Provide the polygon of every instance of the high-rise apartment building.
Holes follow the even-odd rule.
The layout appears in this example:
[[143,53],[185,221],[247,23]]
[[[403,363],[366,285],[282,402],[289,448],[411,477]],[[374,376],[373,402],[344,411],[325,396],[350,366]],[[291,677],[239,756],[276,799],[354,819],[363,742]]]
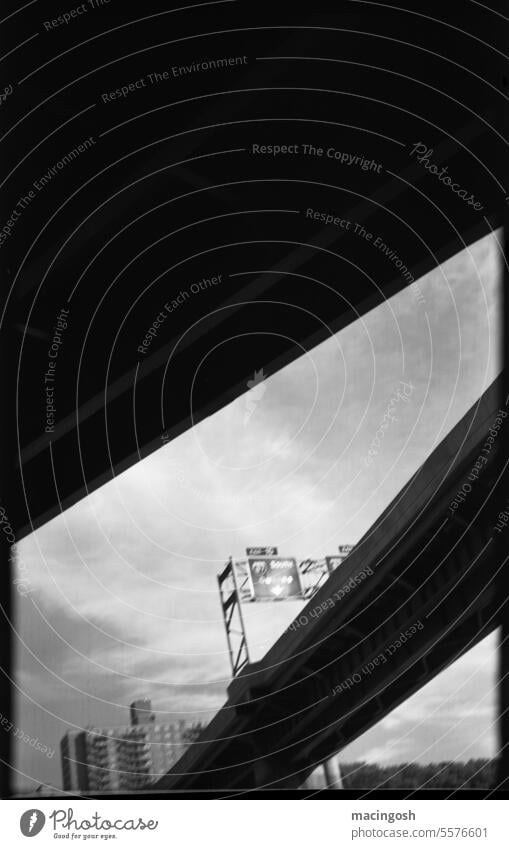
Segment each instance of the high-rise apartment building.
[[155,715],[152,711],[152,707],[150,699],[146,697],[133,701],[130,708],[131,725],[137,725],[146,724],[151,722],[155,722]]
[[69,732],[63,737],[60,744],[63,781],[63,789],[71,790],[74,789],[86,789],[88,785],[87,748],[85,731]]
[[183,754],[190,744],[199,734],[200,727],[182,720],[177,723],[157,723],[150,700],[145,698],[133,702],[130,707],[131,725],[107,728],[91,727],[79,732],[70,732],[62,738],[61,747],[63,790],[84,790],[97,791],[141,789],[164,775]]

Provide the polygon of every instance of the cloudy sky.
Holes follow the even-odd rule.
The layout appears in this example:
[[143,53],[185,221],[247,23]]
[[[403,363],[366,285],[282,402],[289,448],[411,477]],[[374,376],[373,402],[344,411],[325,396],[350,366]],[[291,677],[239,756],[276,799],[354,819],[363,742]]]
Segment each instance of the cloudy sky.
[[[15,658],[16,726],[56,751],[51,758],[24,742],[17,743],[18,787],[29,787],[42,782],[62,786],[58,742],[65,732],[88,725],[125,725],[132,698],[148,694],[161,721],[183,718],[208,720],[224,701],[230,670],[215,578],[229,556],[243,557],[246,546],[278,545],[280,554],[302,558],[336,553],[339,543],[356,543],[417,468],[498,374],[498,251],[495,236],[488,237],[419,281],[420,297],[413,285],[124,474],[19,543],[18,570],[27,594],[15,593]],[[342,753],[343,760],[364,759],[387,763],[487,756],[494,754],[495,633]],[[245,610],[252,658],[261,657],[300,609],[301,602],[250,606]],[[398,401],[392,421],[369,468],[364,461],[376,431],[401,380],[407,385],[408,401]]]

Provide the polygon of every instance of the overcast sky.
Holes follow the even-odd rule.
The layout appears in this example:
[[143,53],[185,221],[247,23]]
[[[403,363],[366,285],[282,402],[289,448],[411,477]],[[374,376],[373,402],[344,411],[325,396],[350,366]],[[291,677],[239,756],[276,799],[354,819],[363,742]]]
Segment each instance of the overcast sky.
[[[424,460],[499,372],[497,319],[498,261],[495,237],[488,237],[418,282],[424,303],[411,286],[227,407],[115,479],[20,543],[18,553],[28,595],[16,594],[16,726],[56,751],[51,759],[24,742],[17,743],[18,786],[25,788],[41,782],[62,786],[58,742],[66,731],[86,726],[127,724],[129,703],[141,694],[149,695],[161,722],[181,718],[208,720],[223,703],[230,674],[215,577],[230,554],[242,558],[247,546],[278,545],[280,554],[302,558],[336,553],[339,544],[356,542]],[[364,759],[387,763],[487,756],[494,754],[495,639],[494,634],[342,753],[342,760]],[[253,659],[262,656],[303,605],[292,603],[250,605],[245,614]],[[402,381],[411,388],[407,403],[400,401],[371,466],[363,462],[391,397]]]

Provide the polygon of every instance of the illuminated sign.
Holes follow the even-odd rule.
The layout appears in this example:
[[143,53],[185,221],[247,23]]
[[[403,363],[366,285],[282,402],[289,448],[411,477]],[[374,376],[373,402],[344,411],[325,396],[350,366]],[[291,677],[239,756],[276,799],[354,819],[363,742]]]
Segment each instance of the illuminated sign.
[[271,557],[278,555],[278,551],[277,547],[253,547],[249,548],[246,548],[246,553],[248,557],[262,557],[266,556]]
[[302,597],[302,589],[300,579],[300,575],[295,558],[269,557],[265,558],[248,558],[248,566],[254,600],[296,599]]
[[344,556],[328,556],[324,559],[326,559],[327,568],[329,573],[333,571],[340,566],[344,559]]
[[338,545],[339,555],[332,556],[328,556],[325,558],[329,574],[341,565],[341,564],[351,552],[354,546],[345,544],[345,545]]

